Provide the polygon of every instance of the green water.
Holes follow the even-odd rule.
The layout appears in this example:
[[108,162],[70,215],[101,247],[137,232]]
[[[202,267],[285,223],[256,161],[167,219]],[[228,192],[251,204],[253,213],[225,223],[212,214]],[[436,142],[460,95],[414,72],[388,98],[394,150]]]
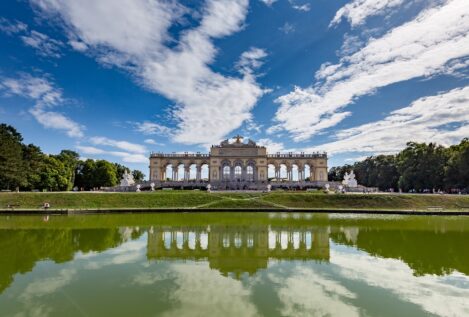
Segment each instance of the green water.
[[469,217],[388,216],[338,215],[299,213],[169,213],[165,214],[138,214],[71,216],[0,216],[0,316],[270,316],[469,316]]

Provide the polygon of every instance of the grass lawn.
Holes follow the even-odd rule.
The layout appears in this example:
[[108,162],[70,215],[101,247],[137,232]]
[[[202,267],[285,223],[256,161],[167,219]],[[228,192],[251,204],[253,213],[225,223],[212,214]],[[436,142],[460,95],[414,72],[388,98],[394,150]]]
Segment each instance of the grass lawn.
[[100,193],[96,192],[72,193],[0,193],[0,209],[6,209],[8,205],[15,205],[15,209],[25,209],[40,210],[44,202],[48,202],[52,209],[150,209],[195,208],[222,209],[226,208],[253,209],[286,209],[290,208],[307,209],[350,209],[373,210],[416,210],[427,211],[432,207],[438,207],[446,211],[469,211],[469,196],[386,194],[349,194],[343,195],[306,192],[238,193],[208,193],[201,191],[157,191],[153,192],[129,193]]

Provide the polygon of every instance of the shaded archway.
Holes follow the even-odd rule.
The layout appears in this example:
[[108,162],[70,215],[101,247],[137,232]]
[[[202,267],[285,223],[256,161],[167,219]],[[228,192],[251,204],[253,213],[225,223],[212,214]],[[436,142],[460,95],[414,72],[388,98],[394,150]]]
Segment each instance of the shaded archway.
[[168,163],[165,168],[163,178],[164,181],[172,181],[174,179],[174,175],[175,169],[172,163]]

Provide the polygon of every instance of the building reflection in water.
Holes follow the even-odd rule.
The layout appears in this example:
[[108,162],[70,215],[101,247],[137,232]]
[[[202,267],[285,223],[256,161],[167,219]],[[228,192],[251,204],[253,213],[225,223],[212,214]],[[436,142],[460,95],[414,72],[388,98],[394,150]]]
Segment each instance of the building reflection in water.
[[260,269],[267,268],[268,260],[306,260],[329,261],[329,236],[327,227],[313,227],[295,228],[279,226],[234,226],[212,225],[210,226],[191,227],[153,226],[148,230],[147,258],[153,260],[208,260],[211,269],[216,269],[226,276],[231,273],[238,277],[243,273],[253,274]]

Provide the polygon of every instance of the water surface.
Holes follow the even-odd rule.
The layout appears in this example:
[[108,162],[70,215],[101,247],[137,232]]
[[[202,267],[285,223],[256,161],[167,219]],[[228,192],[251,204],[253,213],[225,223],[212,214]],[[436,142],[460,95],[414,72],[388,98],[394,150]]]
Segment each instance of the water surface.
[[469,316],[469,217],[377,216],[292,213],[169,213],[165,214],[140,214],[65,216],[0,216],[0,316],[330,316]]

